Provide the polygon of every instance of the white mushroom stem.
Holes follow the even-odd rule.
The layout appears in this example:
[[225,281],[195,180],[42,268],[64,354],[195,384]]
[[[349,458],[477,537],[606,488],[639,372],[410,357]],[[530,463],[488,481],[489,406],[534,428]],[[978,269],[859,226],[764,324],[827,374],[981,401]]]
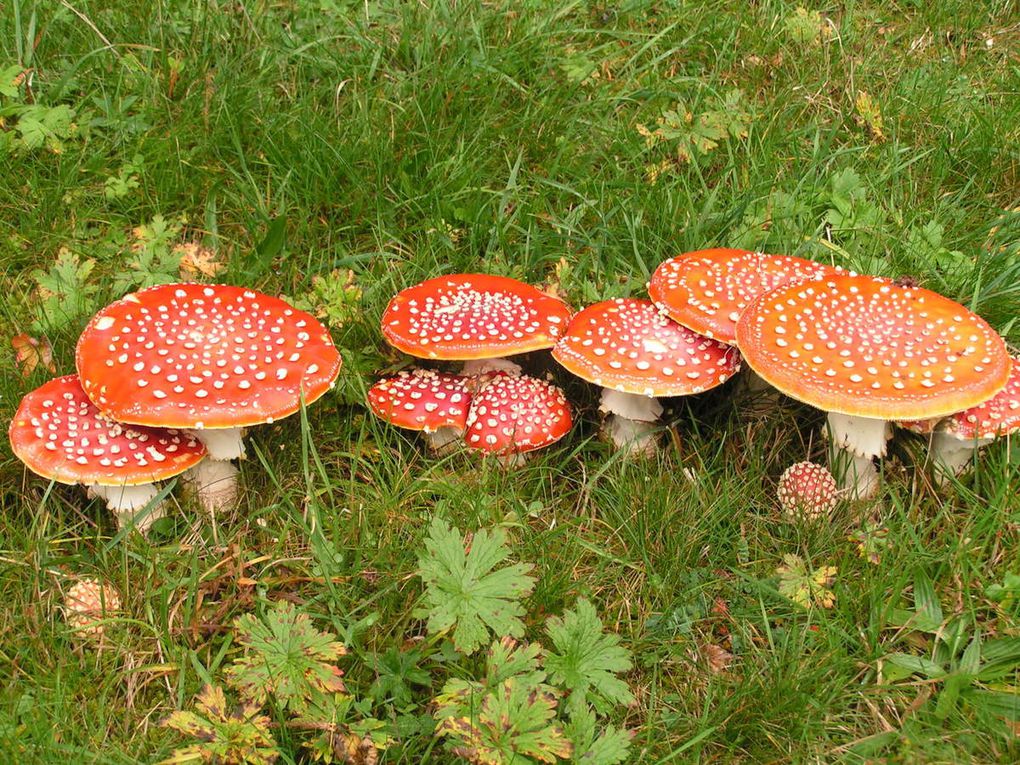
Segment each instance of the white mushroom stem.
[[236,503],[238,488],[238,480],[239,470],[229,461],[206,459],[182,475],[182,483],[188,490],[193,492],[203,510],[210,514],[215,514],[220,511],[231,509]]
[[847,415],[831,412],[827,416],[828,423],[827,432],[835,451],[833,457],[833,472],[841,488],[848,490],[851,496],[858,499],[869,499],[875,496],[879,486],[877,469],[873,460],[886,455],[886,445],[892,434],[891,423],[885,420]]
[[663,407],[657,398],[635,394],[625,393],[613,389],[603,388],[599,407],[600,411],[608,415],[603,425],[603,432],[609,436],[617,447],[624,449],[632,456],[649,456],[655,453],[657,436],[655,423],[663,413]]
[[962,439],[948,432],[937,431],[932,434],[930,445],[930,457],[933,464],[936,481],[939,485],[945,484],[951,476],[958,476],[964,473],[981,447],[991,443],[994,439],[988,438]]
[[460,373],[462,376],[473,377],[485,374],[491,372],[505,372],[512,375],[518,375],[522,374],[523,370],[521,366],[505,358],[497,357],[499,358],[480,359],[470,360],[465,362]]
[[207,448],[210,460],[225,460],[239,459],[245,457],[245,449],[243,441],[243,428],[228,428],[226,429],[197,429],[184,431],[203,443]]
[[138,517],[139,512],[145,508],[158,494],[157,486],[152,483],[128,486],[103,486],[92,484],[87,487],[89,497],[98,497],[104,500],[117,519],[119,528],[133,521],[140,532],[146,532],[153,522],[164,516],[165,512],[162,501],[142,516]]
[[462,429],[450,426],[445,426],[432,430],[424,430],[423,434],[430,449],[434,454],[441,455],[451,453],[463,439],[465,433]]

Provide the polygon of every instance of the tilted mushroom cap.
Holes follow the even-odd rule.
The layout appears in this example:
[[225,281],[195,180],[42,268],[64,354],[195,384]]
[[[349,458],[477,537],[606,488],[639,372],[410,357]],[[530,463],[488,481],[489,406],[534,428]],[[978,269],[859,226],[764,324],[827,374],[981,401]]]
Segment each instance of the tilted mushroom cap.
[[829,412],[881,420],[937,418],[984,402],[1004,387],[1010,372],[1010,362],[1004,342],[985,321],[962,306],[934,292],[871,276],[837,275],[821,280],[787,285],[758,297],[743,313],[737,325],[737,344],[745,360],[760,377],[791,397]]
[[552,384],[524,375],[517,376],[497,373],[475,393],[468,413],[466,441],[470,448],[499,454],[520,453],[542,448],[559,440],[570,430],[572,420],[570,408],[562,391]]
[[465,376],[444,373],[429,369],[415,369],[411,371],[402,371],[395,376],[383,379],[371,387],[367,395],[369,407],[375,415],[392,424],[407,429],[431,432],[443,427],[452,427],[462,431],[466,426],[469,405],[471,397]]
[[307,405],[324,395],[339,375],[341,359],[326,330],[317,319],[277,298],[243,288],[225,285],[167,284],[130,294],[100,311],[89,323],[79,340],[76,351],[77,368],[86,392],[106,414],[122,422],[178,428],[236,428],[269,422],[297,412],[303,399]]
[[195,438],[176,430],[119,424],[103,415],[85,394],[75,374],[52,379],[24,397],[11,423],[9,433],[13,452],[34,472],[46,478],[67,484],[92,484],[100,486],[135,486],[176,476],[200,462],[206,455],[206,448]]
[[702,392],[723,383],[740,369],[740,356],[736,349],[698,334],[664,317],[651,301],[637,299],[620,298],[600,302],[585,308],[571,319],[563,336],[553,349],[553,357],[572,373],[594,384],[624,392],[652,397],[689,395]]
[[931,433],[936,427],[941,431],[951,434],[964,441],[970,441],[978,439],[992,439],[1010,434],[1020,428],[1020,357],[1014,356],[1011,360],[1011,372],[1006,386],[998,393],[983,403],[952,415],[942,420],[903,421],[898,424],[914,432],[925,434]]
[[565,303],[517,280],[500,276],[477,274],[459,274],[431,279],[400,292],[389,302],[381,321],[384,337],[395,348],[415,357],[448,360],[470,360],[523,353],[552,347],[569,319],[571,310]]
[[761,294],[791,281],[819,278],[839,273],[841,269],[792,256],[774,255],[737,249],[717,248],[686,253],[665,261],[656,268],[647,287],[652,301],[673,320],[699,333],[729,344],[734,344],[736,323],[745,307]]

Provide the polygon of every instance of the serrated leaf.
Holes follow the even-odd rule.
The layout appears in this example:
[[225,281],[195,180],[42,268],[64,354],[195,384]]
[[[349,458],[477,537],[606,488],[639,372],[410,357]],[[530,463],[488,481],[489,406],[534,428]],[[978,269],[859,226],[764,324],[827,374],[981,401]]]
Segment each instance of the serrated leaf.
[[509,637],[504,637],[490,646],[486,663],[487,669],[485,685],[490,689],[512,677],[525,684],[537,685],[545,680],[546,674],[540,671],[538,662],[542,654],[542,646],[537,643],[527,643],[521,644]]
[[626,760],[629,754],[632,732],[607,725],[600,731],[598,727],[596,716],[590,707],[585,706],[574,710],[564,731],[574,746],[572,761],[578,765],[616,765]]
[[269,765],[277,760],[280,754],[269,731],[270,723],[268,716],[260,714],[257,705],[244,705],[235,711],[229,711],[224,691],[218,686],[206,685],[195,699],[197,712],[177,711],[164,720],[162,724],[201,741],[190,746],[175,750],[171,757],[162,761],[164,765],[197,761],[241,765]]
[[429,633],[440,634],[452,629],[452,639],[456,649],[470,655],[487,639],[490,633],[518,637],[524,633],[524,625],[520,618],[525,612],[519,600],[531,592],[536,581],[526,573],[533,567],[527,564],[514,564],[500,568],[495,568],[507,559],[509,551],[505,544],[507,534],[503,529],[479,530],[469,542],[462,537],[459,531],[438,517],[433,519],[425,543],[425,550],[418,560],[419,574],[424,581]]
[[544,662],[552,683],[563,685],[571,694],[570,706],[584,706],[590,702],[601,714],[610,711],[614,705],[631,703],[634,699],[625,681],[615,675],[631,669],[630,651],[620,646],[620,637],[613,633],[606,633],[594,606],[587,600],[579,599],[574,609],[566,611],[562,617],[550,617],[546,623],[546,630],[554,647]]
[[281,601],[268,613],[263,621],[248,613],[236,619],[237,641],[246,651],[225,672],[229,684],[249,700],[262,705],[271,693],[281,706],[301,714],[317,693],[336,693],[345,691],[341,670],[333,663],[347,652],[332,634],[315,630],[308,615],[298,612],[293,604]]
[[437,735],[446,736],[453,740],[453,752],[469,762],[479,765],[532,765],[537,762],[552,763],[558,759],[571,757],[572,746],[560,727],[554,721],[557,703],[556,693],[551,687],[544,685],[533,686],[521,683],[515,677],[505,681],[484,696],[475,715],[442,717],[436,730]]

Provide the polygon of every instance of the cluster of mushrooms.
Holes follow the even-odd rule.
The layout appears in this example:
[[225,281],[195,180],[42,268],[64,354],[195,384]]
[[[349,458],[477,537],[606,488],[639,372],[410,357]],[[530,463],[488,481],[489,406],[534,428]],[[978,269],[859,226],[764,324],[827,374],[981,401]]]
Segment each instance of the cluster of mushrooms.
[[120,523],[131,522],[143,532],[164,513],[155,482],[179,475],[195,489],[203,506],[211,510],[233,503],[238,470],[230,461],[244,456],[243,429],[283,418],[316,400],[334,385],[342,361],[326,329],[313,317],[279,299],[242,287],[185,283],[161,285],[129,294],[96,313],[76,344],[76,374],[56,378],[24,396],[9,428],[13,452],[35,473],[63,484],[84,484],[91,494],[104,498]]
[[772,389],[827,412],[827,434],[832,445],[834,470],[845,493],[860,498],[872,497],[879,487],[876,460],[884,455],[895,424],[929,436],[938,480],[962,471],[979,447],[1020,427],[1020,360],[1011,358],[1003,340],[985,321],[958,303],[908,282],[864,275],[799,258],[723,248],[688,253],[664,261],[647,285],[650,299],[622,298],[596,303],[575,313],[565,303],[514,279],[468,273],[432,279],[396,294],[382,317],[382,333],[396,349],[423,360],[468,362],[456,372],[420,367],[380,381],[369,391],[368,404],[376,415],[398,426],[426,432],[437,448],[456,443],[509,457],[552,443],[569,430],[571,414],[563,393],[546,381],[528,377],[506,356],[547,349],[571,373],[602,388],[600,410],[607,414],[603,430],[617,445],[636,455],[654,450],[662,397],[694,395],[727,382],[746,363],[749,388],[763,391]]
[[[773,389],[826,412],[834,469],[844,493],[870,498],[879,486],[875,460],[885,454],[893,423],[929,436],[938,479],[961,472],[977,448],[1020,427],[1020,362],[985,321],[954,301],[910,283],[864,275],[798,258],[731,249],[711,249],[679,255],[660,264],[648,284],[649,299],[620,298],[597,303],[575,312],[561,300],[513,278],[466,273],[431,279],[396,294],[382,316],[382,334],[396,350],[433,363],[464,362],[457,370],[420,367],[383,379],[368,390],[369,409],[390,423],[425,433],[437,451],[462,445],[512,462],[563,437],[572,427],[572,413],[564,393],[549,381],[524,374],[520,365],[506,357],[547,350],[569,372],[600,387],[605,434],[632,455],[654,452],[662,398],[699,394],[728,381],[746,364],[751,389]],[[340,375],[341,357],[322,323],[278,298],[233,285],[167,284],[130,294],[97,312],[76,343],[76,374],[55,378],[24,397],[9,428],[13,451],[35,473],[61,483],[85,485],[117,514],[143,530],[162,514],[155,482],[182,474],[209,510],[234,502],[237,470],[230,461],[244,456],[242,429],[286,417],[325,394]],[[799,468],[807,493],[829,493],[817,474]]]

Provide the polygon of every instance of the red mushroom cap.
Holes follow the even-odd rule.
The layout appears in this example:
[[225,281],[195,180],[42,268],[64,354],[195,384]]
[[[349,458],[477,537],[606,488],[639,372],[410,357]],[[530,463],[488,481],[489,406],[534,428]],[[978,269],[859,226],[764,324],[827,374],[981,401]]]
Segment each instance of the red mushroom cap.
[[470,448],[499,454],[520,453],[542,448],[559,440],[570,430],[572,423],[571,411],[563,392],[552,384],[524,375],[519,376],[496,374],[476,392],[468,412],[466,442]]
[[791,281],[814,279],[839,273],[841,269],[792,256],[774,255],[737,249],[717,248],[686,253],[665,261],[655,270],[648,285],[649,294],[654,303],[673,320],[699,333],[731,345],[735,343],[735,325],[745,307],[759,295]]
[[787,285],[759,297],[744,311],[737,325],[737,342],[744,359],[761,378],[789,396],[829,412],[885,420],[937,418],[982,403],[1002,389],[1010,374],[1010,361],[1004,342],[984,320],[951,300],[925,289],[898,285],[888,280],[870,276],[838,275],[823,280]]
[[903,427],[917,433],[928,434],[937,428],[966,441],[978,439],[990,439],[1007,435],[1020,429],[1020,357],[1013,356],[1011,360],[1011,372],[1006,386],[997,394],[983,403],[952,415],[940,422],[936,420],[906,421],[898,423]]
[[439,372],[429,369],[415,369],[378,381],[368,392],[367,398],[370,409],[380,418],[396,426],[413,430],[432,432],[443,427],[452,427],[461,431],[465,430],[471,396],[464,376]]
[[600,386],[649,397],[690,395],[702,392],[723,383],[740,369],[740,356],[736,349],[698,334],[664,317],[651,301],[638,299],[618,298],[597,303],[582,310],[573,317],[553,350],[553,357],[568,370],[579,377]]
[[85,394],[75,374],[52,379],[24,397],[10,425],[9,434],[13,452],[34,472],[46,478],[67,484],[91,484],[103,486],[129,486],[149,483],[177,475],[200,462],[206,456],[206,449],[197,439],[175,430],[140,426],[125,426],[104,416]]
[[523,353],[552,347],[570,318],[571,310],[565,303],[515,279],[484,274],[458,274],[428,280],[398,293],[389,303],[382,317],[382,331],[387,341],[399,350],[415,357],[448,360],[471,360]]
[[827,515],[834,509],[838,501],[838,494],[836,481],[828,469],[820,465],[805,461],[791,465],[785,470],[778,483],[777,496],[785,513],[794,517],[802,515],[811,518]]
[[178,428],[235,428],[270,422],[298,411],[303,396],[307,405],[326,393],[339,374],[341,359],[326,329],[314,317],[276,298],[244,288],[224,285],[165,284],[130,294],[97,313],[79,339],[76,351],[77,368],[86,392],[106,414],[122,422]]

